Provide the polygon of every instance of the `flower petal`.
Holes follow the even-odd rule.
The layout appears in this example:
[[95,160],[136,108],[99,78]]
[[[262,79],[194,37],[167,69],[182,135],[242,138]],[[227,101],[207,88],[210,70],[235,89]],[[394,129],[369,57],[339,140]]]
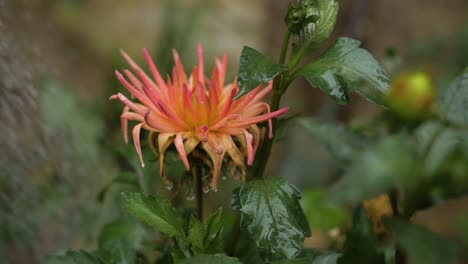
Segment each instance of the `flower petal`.
[[190,166],[187,157],[187,153],[186,155],[184,144],[182,135],[184,134],[182,133],[177,133],[175,138],[174,141],[174,145],[175,145],[181,159],[187,171],[191,170],[190,169]]
[[134,145],[140,160],[141,166],[144,167],[145,165],[143,159],[140,142],[140,131],[143,124],[144,123],[139,123],[133,128],[132,133]]

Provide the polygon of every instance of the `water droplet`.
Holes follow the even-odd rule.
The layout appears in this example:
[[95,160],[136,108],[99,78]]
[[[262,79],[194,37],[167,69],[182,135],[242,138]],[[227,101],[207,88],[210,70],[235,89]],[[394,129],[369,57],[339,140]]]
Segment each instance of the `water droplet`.
[[223,150],[222,146],[218,145],[218,146],[215,151],[217,152],[215,153],[219,155],[223,154]]
[[171,191],[173,189],[174,185],[172,182],[168,182],[167,184],[166,182],[165,189],[168,189],[166,190]]
[[203,186],[203,188],[202,189],[205,194],[209,193],[210,189],[208,186]]
[[217,192],[218,191],[217,186],[213,186],[212,188],[211,186],[211,190],[214,192]]
[[222,178],[222,180],[227,180],[229,178],[227,176],[223,175]]
[[193,201],[195,199],[195,195],[192,193],[193,194],[190,194],[185,198],[189,201]]

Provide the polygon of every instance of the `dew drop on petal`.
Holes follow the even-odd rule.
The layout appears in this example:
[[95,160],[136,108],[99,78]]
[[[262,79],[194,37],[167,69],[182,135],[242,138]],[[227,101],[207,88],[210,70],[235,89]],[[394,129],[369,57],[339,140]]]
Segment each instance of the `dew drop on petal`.
[[222,178],[222,180],[227,180],[229,178],[225,175],[223,175]]
[[195,198],[195,196],[192,192],[191,194],[187,195],[186,200],[191,201],[193,201]]
[[204,186],[202,187],[203,193],[207,194],[208,192],[209,194],[210,188],[208,186]]
[[214,187],[211,187],[211,189],[213,192],[217,192],[218,190],[216,186],[212,186]]

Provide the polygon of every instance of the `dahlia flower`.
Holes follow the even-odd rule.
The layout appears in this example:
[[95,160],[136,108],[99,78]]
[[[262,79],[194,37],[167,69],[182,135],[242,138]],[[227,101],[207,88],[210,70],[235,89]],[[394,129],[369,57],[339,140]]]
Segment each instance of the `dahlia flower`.
[[168,76],[166,82],[162,77],[146,49],[143,52],[153,78],[151,79],[125,52],[121,51],[122,55],[131,67],[134,73],[128,70],[122,72],[115,71],[117,78],[138,102],[134,102],[120,93],[112,95],[109,99],[119,99],[125,106],[121,115],[121,125],[125,142],[128,143],[127,129],[129,120],[138,122],[132,130],[133,141],[142,166],[144,165],[140,143],[140,132],[142,128],[156,133],[160,164],[160,173],[164,180],[163,166],[165,153],[173,143],[186,169],[190,170],[190,164],[187,156],[197,148],[204,150],[206,158],[211,169],[206,178],[211,177],[210,187],[216,188],[223,160],[227,156],[242,172],[242,180],[245,180],[245,158],[247,158],[247,164],[251,165],[262,134],[257,124],[265,121],[269,121],[269,137],[272,138],[272,126],[271,119],[286,112],[288,108],[283,108],[277,111],[271,112],[269,105],[260,100],[273,88],[271,82],[265,85],[261,85],[235,101],[235,96],[239,91],[236,80],[224,86],[227,62],[227,55],[223,56],[222,60],[215,59],[215,66],[210,80],[205,75],[202,46],[198,46],[198,66],[194,67],[191,75],[186,75],[177,51],[173,50],[175,65],[172,71],[172,77]]

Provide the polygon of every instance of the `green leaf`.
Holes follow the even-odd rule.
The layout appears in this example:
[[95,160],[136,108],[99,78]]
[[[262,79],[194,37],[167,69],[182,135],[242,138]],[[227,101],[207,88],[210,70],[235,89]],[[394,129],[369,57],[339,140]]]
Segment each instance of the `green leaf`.
[[348,38],[338,38],[335,44],[330,48],[316,60],[302,68],[296,75],[303,75],[309,82],[313,86],[320,89],[336,100],[339,104],[344,104],[348,103],[348,92],[353,91],[359,93],[368,100],[376,104],[383,105],[385,96],[388,90],[389,83],[389,79],[381,66],[373,57],[370,53],[363,49],[359,48],[360,41]]
[[[428,153],[426,154],[424,171],[426,175],[430,177],[434,176],[443,169],[444,163],[451,159],[451,154],[454,153],[466,135],[461,133],[440,123],[436,122],[426,122],[416,129],[416,135],[415,133],[421,154],[425,151],[429,144],[432,144]],[[431,143],[432,139],[435,135],[435,140]]]
[[102,229],[99,236],[99,246],[100,256],[104,259],[106,259],[108,263],[134,263],[137,257],[136,252],[140,247],[145,234],[145,231],[141,225],[128,217],[121,217],[105,225]]
[[204,248],[204,238],[206,233],[206,229],[204,225],[197,219],[192,215],[190,216],[189,229],[188,241],[191,243],[195,253],[203,252]]
[[306,190],[308,191],[303,191],[302,195],[301,204],[306,216],[308,221],[312,227],[320,229],[324,231],[337,227],[344,223],[346,219],[346,213],[341,208],[334,205],[326,200],[326,193],[321,190]]
[[80,251],[68,251],[62,256],[57,255],[55,256],[48,256],[45,261],[46,264],[104,264],[104,262],[94,255],[82,250]]
[[468,68],[465,68],[464,72],[453,81],[448,88],[443,91],[441,95],[440,102],[440,106],[441,115],[448,120],[455,123],[459,124],[468,125]]
[[460,251],[459,245],[455,242],[442,237],[431,232],[424,227],[415,225],[397,219],[393,219],[388,222],[388,224],[393,233],[397,243],[405,250],[411,263],[439,264],[454,263],[454,261]]
[[205,247],[205,252],[213,254],[214,253],[218,253],[223,251],[223,226],[222,211],[222,207],[213,214],[209,216],[205,224],[206,228],[206,234],[204,239]]
[[244,47],[241,54],[238,75],[238,85],[240,89],[239,93],[234,97],[237,99],[246,94],[261,84],[271,80],[279,74],[288,70],[287,66],[275,63],[274,61],[266,57],[262,54],[255,50],[249,47],[245,46]]
[[416,161],[416,154],[412,143],[412,139],[401,135],[388,136],[365,150],[351,165],[344,175],[331,190],[330,198],[338,201],[357,202],[373,197],[392,188],[411,183],[415,177]]
[[336,264],[340,254],[335,253],[331,252],[321,252],[317,250],[311,249],[306,249],[305,252],[305,256],[300,258],[283,260],[277,261],[272,262],[272,264]]
[[146,223],[155,229],[170,236],[184,237],[183,220],[182,218],[168,200],[157,195],[155,196],[145,196],[140,193],[123,192],[122,195],[126,203],[127,210],[133,215]]
[[189,231],[188,240],[192,245],[192,249],[195,254],[206,253],[217,253],[222,252],[223,248],[223,237],[222,230],[223,226],[222,217],[222,210],[221,208],[213,214],[209,216],[205,224],[202,223],[198,220],[191,214],[189,225]]
[[377,239],[373,232],[373,227],[362,207],[358,207],[355,211],[353,219],[353,227],[347,232],[346,239],[343,251],[343,254],[339,259],[337,263],[342,264],[367,263],[372,264],[385,264],[385,259],[383,254],[377,252]]
[[217,255],[199,255],[191,258],[185,259],[183,259],[175,261],[176,264],[241,264],[241,263],[238,259],[219,254],[215,254]]
[[254,239],[257,245],[269,258],[274,259],[293,258],[301,252],[305,236],[310,236],[310,231],[308,228],[307,222],[298,201],[300,198],[300,191],[292,185],[287,183],[285,179],[277,177],[267,177],[267,178],[250,181],[241,187],[239,194],[239,199],[241,207],[241,228],[247,231],[250,237]]
[[298,121],[302,125],[331,153],[331,155],[344,164],[348,164],[359,156],[362,151],[370,144],[369,139],[350,130],[349,127],[336,123],[326,123],[313,119],[307,118],[303,118]]

